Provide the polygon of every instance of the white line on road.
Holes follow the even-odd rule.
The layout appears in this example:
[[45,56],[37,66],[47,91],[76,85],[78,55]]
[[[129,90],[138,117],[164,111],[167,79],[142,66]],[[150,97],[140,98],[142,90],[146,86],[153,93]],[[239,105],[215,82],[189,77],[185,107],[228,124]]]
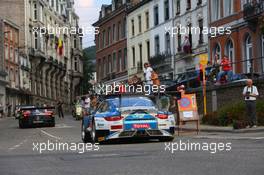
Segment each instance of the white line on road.
[[9,150],[13,150],[19,147],[26,142],[27,142],[27,139],[24,140],[18,144],[13,146],[13,147],[8,148]]
[[54,138],[58,140],[62,139],[61,138],[53,135],[41,129],[40,130],[41,132],[46,135],[50,137]]
[[264,137],[246,137],[230,136],[196,136],[192,138],[205,139],[225,139],[229,140],[227,139],[232,140],[263,140],[264,138]]

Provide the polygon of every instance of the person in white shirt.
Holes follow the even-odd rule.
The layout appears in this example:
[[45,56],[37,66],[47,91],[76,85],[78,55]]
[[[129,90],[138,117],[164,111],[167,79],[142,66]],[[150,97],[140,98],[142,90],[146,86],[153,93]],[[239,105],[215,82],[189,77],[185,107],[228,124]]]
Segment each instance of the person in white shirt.
[[91,111],[90,110],[90,105],[91,101],[89,96],[86,96],[85,100],[84,101],[84,107],[87,112]]
[[153,70],[150,66],[149,63],[144,63],[144,68],[145,80],[147,85],[152,85],[153,84],[153,80],[152,82],[151,77]]
[[253,85],[253,81],[250,79],[248,79],[247,82],[247,86],[244,87],[243,94],[246,105],[246,111],[249,122],[249,127],[256,127],[257,120],[256,117],[256,100],[259,95],[258,91],[256,86]]

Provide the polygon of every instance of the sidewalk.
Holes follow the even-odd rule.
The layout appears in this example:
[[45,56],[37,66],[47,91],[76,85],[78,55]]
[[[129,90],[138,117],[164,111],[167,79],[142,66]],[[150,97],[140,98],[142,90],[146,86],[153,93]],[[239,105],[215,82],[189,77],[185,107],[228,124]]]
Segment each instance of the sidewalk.
[[[231,126],[224,127],[220,126],[204,125],[200,124],[200,128],[199,126],[200,132],[218,132],[235,133],[251,133],[264,132],[264,126],[258,126],[257,128],[253,128],[237,129],[233,129],[233,127]],[[196,125],[192,124],[188,124],[181,126],[183,131],[186,130],[192,130],[196,129]],[[178,129],[176,126],[176,130]]]

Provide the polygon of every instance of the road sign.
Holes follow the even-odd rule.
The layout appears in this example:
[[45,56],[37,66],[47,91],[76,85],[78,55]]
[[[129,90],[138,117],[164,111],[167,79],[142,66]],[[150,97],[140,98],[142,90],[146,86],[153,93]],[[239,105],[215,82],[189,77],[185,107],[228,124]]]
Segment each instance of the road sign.
[[202,66],[206,66],[208,62],[208,55],[206,54],[201,54],[200,56],[199,54],[200,63]]

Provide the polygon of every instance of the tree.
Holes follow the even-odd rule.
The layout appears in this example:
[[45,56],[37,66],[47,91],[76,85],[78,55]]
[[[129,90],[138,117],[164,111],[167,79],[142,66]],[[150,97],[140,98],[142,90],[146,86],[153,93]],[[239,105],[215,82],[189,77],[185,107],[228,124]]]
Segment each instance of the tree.
[[94,78],[93,76],[93,72],[95,72],[96,63],[95,54],[96,51],[95,46],[93,46],[83,49],[83,73],[82,88],[83,94],[87,94],[92,88],[92,84],[89,82]]

